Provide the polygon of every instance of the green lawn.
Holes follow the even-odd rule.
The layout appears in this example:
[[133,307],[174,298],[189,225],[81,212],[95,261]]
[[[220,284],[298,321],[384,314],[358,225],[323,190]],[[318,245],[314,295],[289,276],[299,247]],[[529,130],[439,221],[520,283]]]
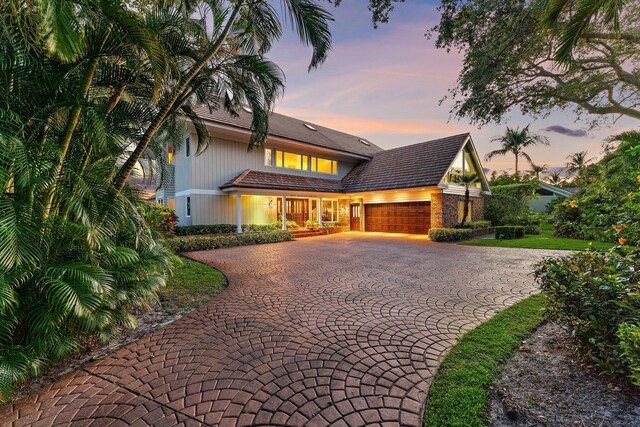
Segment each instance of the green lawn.
[[180,258],[175,267],[174,274],[168,281],[167,286],[163,288],[159,291],[159,296],[165,310],[169,312],[176,311],[187,311],[198,307],[207,302],[225,288],[227,281],[224,275],[219,271],[214,268],[201,263],[184,258]]
[[488,389],[501,369],[501,365],[508,359],[524,339],[526,339],[543,320],[545,303],[541,295],[534,295],[504,310],[491,319],[465,334],[452,348],[442,362],[430,387],[424,423],[424,427],[457,426],[461,427],[486,426],[488,417],[487,410]]
[[[553,236],[553,229],[551,224],[543,223],[541,226],[541,235],[528,235],[524,238],[509,240],[496,240],[478,239],[461,242],[459,244],[464,245],[477,246],[539,249],[579,250],[583,250],[589,247],[590,242],[585,240],[557,237]],[[592,246],[597,249],[609,249],[615,245],[603,242],[593,242]]]

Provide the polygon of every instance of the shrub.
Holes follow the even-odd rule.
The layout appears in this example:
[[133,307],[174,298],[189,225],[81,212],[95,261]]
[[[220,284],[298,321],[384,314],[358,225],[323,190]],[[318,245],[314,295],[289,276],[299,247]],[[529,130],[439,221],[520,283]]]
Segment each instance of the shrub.
[[237,229],[237,226],[232,224],[214,224],[210,225],[202,225],[180,226],[175,227],[175,234],[178,236],[205,235],[210,234],[227,234],[236,233]]
[[511,239],[515,239],[524,237],[525,233],[525,226],[499,226],[495,228],[495,238],[500,240],[504,239],[508,240]]
[[271,224],[254,224],[244,225],[242,226],[243,232],[260,232],[273,231],[278,230],[277,224],[273,223]]
[[[208,235],[211,234],[231,234],[237,232],[237,226],[232,224],[214,224],[210,225],[203,225],[181,226],[175,227],[175,235],[180,236]],[[273,231],[278,229],[277,223],[271,224],[253,224],[243,225],[242,228],[244,232],[258,232]]]
[[169,247],[176,253],[194,251],[216,249],[226,247],[240,246],[267,243],[273,243],[292,240],[292,233],[286,231],[278,230],[276,231],[257,232],[242,234],[236,234],[216,236],[188,237],[178,237],[168,240]]
[[341,226],[339,221],[323,221],[323,226],[327,228],[336,228]]
[[[291,220],[287,220],[286,222],[287,226],[287,229],[297,229],[301,228],[299,224],[295,221]],[[280,220],[273,224],[274,225],[279,229],[282,229],[282,221]]]
[[528,225],[524,226],[524,233],[534,235],[532,234],[538,235],[541,233],[540,226],[536,224],[530,224],[532,225]]
[[531,182],[512,184],[508,185],[492,186],[492,195],[484,197],[485,205],[485,219],[490,221],[495,226],[510,224],[525,225],[528,220],[534,214],[528,204],[528,201],[535,197],[535,191],[539,185],[536,180]]
[[629,369],[629,376],[634,384],[640,386],[640,325],[635,325],[624,323],[619,326],[618,333],[622,355],[627,361]]
[[640,350],[637,345],[636,331],[623,326],[621,335],[619,326],[624,323],[640,325],[640,250],[632,248],[618,246],[607,252],[600,252],[593,250],[579,252],[560,258],[550,258],[536,264],[535,275],[549,304],[549,311],[552,316],[566,324],[578,341],[579,347],[586,356],[596,362],[608,373],[627,372],[633,366],[637,366],[638,359],[634,359]]
[[141,209],[147,224],[152,230],[165,234],[172,234],[178,219],[173,210],[167,206],[160,204],[153,204],[151,205],[144,205]]
[[429,239],[435,242],[447,242],[465,240],[471,239],[473,236],[473,232],[471,229],[435,228],[431,228],[428,233]]
[[491,225],[490,221],[484,220],[481,220],[477,221],[470,221],[465,223],[461,228],[476,229],[489,228]]
[[320,226],[319,222],[316,220],[308,220],[306,221],[305,222],[305,226],[306,228],[315,229],[319,228]]

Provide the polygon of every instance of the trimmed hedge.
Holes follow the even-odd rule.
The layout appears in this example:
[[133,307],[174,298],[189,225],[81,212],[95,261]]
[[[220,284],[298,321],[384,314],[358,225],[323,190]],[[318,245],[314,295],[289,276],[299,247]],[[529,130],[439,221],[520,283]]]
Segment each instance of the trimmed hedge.
[[[233,224],[213,224],[209,225],[175,226],[174,235],[181,236],[205,235],[212,234],[227,234],[236,233],[237,226]],[[277,224],[272,224],[260,225],[254,224],[242,225],[243,231],[252,232],[261,232],[277,230]]]
[[529,225],[525,225],[524,227],[525,231],[524,229],[525,234],[532,235],[537,235],[541,234],[541,230],[539,225],[537,224],[531,224]]
[[496,226],[495,229],[495,238],[500,240],[504,239],[508,240],[512,239],[523,238],[525,235],[525,226]]
[[473,236],[473,230],[465,228],[458,229],[448,228],[431,228],[428,233],[429,239],[435,242],[449,242],[463,240],[470,240]]
[[491,227],[491,222],[486,220],[480,220],[478,221],[470,221],[465,223],[462,227],[463,228],[474,229],[478,229],[487,228]]
[[167,240],[167,245],[176,253],[215,249],[229,247],[278,242],[289,241],[293,239],[292,233],[287,231],[277,230],[275,231],[257,232],[242,234],[235,234],[216,236],[188,237],[177,237]]

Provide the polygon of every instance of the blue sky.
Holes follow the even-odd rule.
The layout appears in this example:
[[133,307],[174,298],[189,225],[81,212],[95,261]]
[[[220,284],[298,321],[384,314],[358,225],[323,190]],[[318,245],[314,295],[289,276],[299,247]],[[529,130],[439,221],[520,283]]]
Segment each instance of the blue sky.
[[[536,147],[528,151],[535,163],[558,167],[564,164],[568,154],[587,149],[592,158],[601,154],[601,142],[608,136],[632,127],[633,120],[623,119],[614,124],[585,133],[587,124],[578,120],[572,111],[555,112],[542,121],[513,112],[503,124],[485,126],[481,130],[465,121],[449,120],[450,101],[439,105],[440,100],[455,83],[461,64],[461,55],[435,49],[433,41],[423,35],[439,21],[434,2],[410,0],[397,5],[388,24],[373,28],[366,0],[345,0],[343,5],[338,8],[329,7],[335,18],[331,26],[334,43],[329,58],[318,70],[307,73],[310,49],[299,44],[296,38],[289,34],[280,41],[269,55],[283,70],[287,77],[285,94],[276,107],[278,112],[365,137],[384,148],[391,148],[463,132],[470,132],[481,155],[497,147],[489,141],[503,132],[506,126],[514,127],[530,124],[532,130],[548,137],[552,147]],[[508,170],[513,167],[513,158],[497,158],[491,162],[484,162],[489,169]],[[572,129],[577,136],[571,136],[542,129]]]

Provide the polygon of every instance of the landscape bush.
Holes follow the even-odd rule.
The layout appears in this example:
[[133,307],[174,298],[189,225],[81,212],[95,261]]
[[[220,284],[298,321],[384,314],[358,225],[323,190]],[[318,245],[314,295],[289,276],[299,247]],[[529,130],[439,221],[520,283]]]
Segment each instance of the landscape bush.
[[[237,232],[237,226],[233,224],[213,224],[209,225],[176,226],[174,233],[178,236],[187,236],[221,234],[231,234]],[[273,231],[278,229],[277,223],[271,224],[250,224],[242,226],[243,232],[256,232]]]
[[316,220],[308,220],[306,221],[305,222],[305,227],[311,229],[316,229],[320,227],[320,225],[318,221]]
[[454,241],[467,240],[473,238],[473,232],[471,229],[463,228],[453,229],[455,228],[431,228],[428,233],[429,239],[435,242],[450,242]]
[[144,205],[140,208],[147,224],[152,230],[165,234],[170,234],[174,233],[175,228],[178,218],[175,214],[174,210],[169,207],[162,204],[156,203],[157,204]]
[[619,326],[618,333],[618,337],[620,342],[621,354],[623,358],[627,360],[629,371],[629,376],[633,384],[640,386],[640,325],[624,323]]
[[176,237],[167,241],[168,246],[176,253],[215,249],[228,247],[280,242],[292,240],[293,237],[291,232],[280,230],[275,231],[255,232],[249,233],[214,236]]
[[629,374],[631,369],[636,369],[634,379],[638,381],[637,372],[640,363],[637,330],[620,325],[627,324],[635,325],[640,324],[640,250],[626,246],[617,246],[606,252],[591,250],[579,252],[563,257],[546,259],[536,265],[535,276],[549,305],[549,313],[556,319],[565,324],[576,338],[580,349],[585,356],[593,360],[607,373],[621,372]]
[[[287,229],[297,229],[301,228],[299,224],[295,221],[291,220],[287,220],[286,222],[287,226]],[[272,225],[275,225],[278,229],[282,229],[282,222],[283,221],[279,220],[277,222]]]
[[336,228],[341,226],[339,221],[323,221],[323,223],[322,223],[325,228]]
[[507,240],[521,238],[525,236],[525,226],[496,226],[495,229],[495,238],[501,240]]
[[539,225],[537,224],[530,224],[532,225],[528,225],[524,226],[524,231],[526,235],[537,235],[541,234],[541,230]]
[[463,228],[474,229],[478,229],[487,228],[491,227],[491,222],[487,220],[480,220],[478,221],[470,221],[465,223],[462,227]]

